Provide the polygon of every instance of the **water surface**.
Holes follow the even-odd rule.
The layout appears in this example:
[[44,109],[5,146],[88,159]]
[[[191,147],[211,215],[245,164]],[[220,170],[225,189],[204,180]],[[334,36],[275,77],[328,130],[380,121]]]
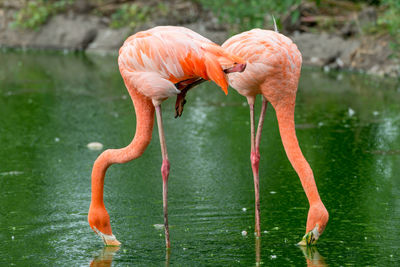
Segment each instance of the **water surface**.
[[[164,124],[171,167],[169,183],[169,214],[172,248],[169,254],[165,252],[163,231],[155,228],[153,224],[162,224],[162,181],[160,173],[161,157],[156,126],[152,141],[142,157],[130,163],[112,166],[106,174],[105,201],[112,220],[113,232],[123,244],[120,249],[103,249],[103,244],[88,226],[87,216],[90,200],[90,175],[93,162],[100,152],[87,149],[86,144],[95,141],[104,143],[104,149],[123,147],[131,141],[135,130],[135,117],[131,102],[118,72],[115,57],[8,52],[0,54],[0,241],[0,265],[35,266],[82,266],[111,263],[115,266],[206,266],[254,266],[258,262],[266,266],[326,264],[333,266],[384,266],[400,264],[400,85],[394,81],[350,73],[324,73],[314,69],[303,69],[297,99],[296,114],[297,134],[303,152],[313,169],[320,194],[330,214],[330,221],[316,249],[304,252],[295,245],[304,235],[308,203],[298,178],[286,157],[281,143],[274,111],[269,106],[261,144],[260,180],[262,237],[258,243],[254,236],[254,206],[253,185],[249,156],[249,112],[245,99],[231,89],[227,98],[217,86],[206,83],[189,92],[183,116],[174,120],[174,98],[163,103]],[[257,111],[262,103],[258,98]]]

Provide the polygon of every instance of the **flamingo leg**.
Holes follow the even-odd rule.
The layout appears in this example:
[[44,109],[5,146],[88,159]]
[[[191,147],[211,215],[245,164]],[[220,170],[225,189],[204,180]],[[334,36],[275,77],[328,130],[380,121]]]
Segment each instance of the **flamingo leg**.
[[257,129],[257,133],[255,133],[254,105],[255,97],[247,97],[250,109],[251,138],[251,151],[250,158],[252,167],[254,184],[255,194],[255,232],[257,237],[260,237],[260,212],[259,189],[259,161],[260,159],[259,146],[264,119],[268,101],[263,97],[263,102],[258,125]]
[[156,105],[155,107],[159,134],[161,150],[163,162],[162,161],[161,171],[163,182],[163,201],[164,223],[166,247],[166,248],[170,248],[169,228],[168,223],[168,211],[167,209],[168,205],[167,201],[168,187],[168,179],[170,167],[170,163],[168,159],[168,156],[164,132],[162,118],[161,105]]
[[256,136],[255,139],[255,148],[252,153],[251,157],[253,173],[254,180],[255,194],[255,225],[256,233],[257,237],[260,237],[260,212],[259,189],[259,167],[260,155],[259,148],[262,130],[266,111],[268,102],[263,96],[262,106],[260,114],[259,119]]

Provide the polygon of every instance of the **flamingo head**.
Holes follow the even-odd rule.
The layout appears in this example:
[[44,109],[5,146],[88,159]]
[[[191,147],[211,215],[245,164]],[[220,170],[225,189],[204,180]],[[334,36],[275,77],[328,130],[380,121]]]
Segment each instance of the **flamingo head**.
[[246,61],[240,57],[227,52],[221,47],[215,44],[206,43],[201,48],[205,51],[205,62],[206,71],[208,78],[212,80],[221,87],[223,91],[227,94],[228,83],[226,75],[227,73],[238,72],[243,72],[246,67]]
[[315,245],[317,241],[324,231],[329,219],[329,215],[325,207],[321,201],[320,203],[311,205],[309,210],[306,229],[306,233],[298,244],[299,245],[304,246]]
[[88,221],[90,226],[95,233],[100,236],[106,246],[118,246],[121,244],[115,237],[112,233],[109,216],[104,206],[96,208],[91,203],[88,215]]

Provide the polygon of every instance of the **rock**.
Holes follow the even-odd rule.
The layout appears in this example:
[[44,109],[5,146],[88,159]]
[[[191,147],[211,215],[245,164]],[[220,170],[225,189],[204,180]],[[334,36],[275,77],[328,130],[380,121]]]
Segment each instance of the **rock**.
[[93,8],[94,7],[90,1],[84,0],[75,0],[73,4],[73,8],[76,13],[84,14],[85,13],[90,13],[90,12]]
[[357,18],[361,28],[364,26],[366,26],[371,25],[369,24],[375,25],[377,21],[377,12],[375,7],[369,6],[368,7],[364,7],[360,13],[358,13]]
[[203,21],[197,21],[199,22],[188,24],[181,25],[188,28],[200,34],[218,44],[222,44],[223,42],[229,38],[228,32],[226,31],[216,31],[208,30],[205,25]]
[[9,24],[13,15],[14,11],[10,11],[2,15],[7,22],[5,23],[1,23],[0,34],[0,46],[11,47],[36,48],[43,49],[43,48],[58,49],[84,50],[96,37],[100,22],[100,18],[95,16],[79,15],[68,13],[70,14],[57,15],[51,18],[46,24],[41,27],[39,31],[18,29],[12,29]]
[[118,50],[122,45],[126,38],[133,33],[131,29],[127,27],[119,29],[115,29],[107,28],[103,28],[99,29],[95,38],[92,43],[90,43],[87,50],[90,51],[108,51],[113,50],[118,51]]
[[97,32],[100,23],[100,18],[95,16],[79,15],[70,13],[65,15],[57,15],[51,18],[40,30],[30,44],[31,47],[62,49],[85,50],[92,41],[96,38]]
[[351,67],[351,59],[357,49],[360,45],[360,42],[356,40],[346,40],[338,36],[333,35],[331,36],[325,33],[320,34],[306,33],[292,35],[291,38],[298,47],[302,55],[304,64],[318,66],[323,66],[333,64],[334,68]]

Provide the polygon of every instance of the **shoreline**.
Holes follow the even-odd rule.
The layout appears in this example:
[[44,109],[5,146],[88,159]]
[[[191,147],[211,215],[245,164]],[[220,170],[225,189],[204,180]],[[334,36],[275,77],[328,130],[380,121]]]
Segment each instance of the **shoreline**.
[[[117,53],[124,40],[130,35],[138,31],[144,30],[159,25],[173,25],[186,27],[193,30],[215,42],[220,44],[229,37],[228,30],[218,23],[217,18],[210,12],[203,11],[196,19],[188,20],[188,23],[180,23],[176,21],[168,21],[163,17],[142,24],[132,29],[128,27],[113,29],[106,21],[106,17],[97,16],[89,14],[76,13],[71,11],[53,16],[37,30],[15,29],[10,27],[14,10],[8,10],[0,9],[0,47],[3,51],[8,49],[35,50],[78,51],[84,51],[88,53],[105,54]],[[303,57],[303,65],[320,67],[325,70],[336,69],[347,69],[379,76],[400,77],[400,63],[399,59],[391,56],[392,52],[390,45],[390,36],[386,35],[376,36],[371,36],[359,34],[346,38],[337,33],[317,32],[301,32],[296,30],[286,35],[297,45]],[[285,24],[282,31],[285,32]]]

